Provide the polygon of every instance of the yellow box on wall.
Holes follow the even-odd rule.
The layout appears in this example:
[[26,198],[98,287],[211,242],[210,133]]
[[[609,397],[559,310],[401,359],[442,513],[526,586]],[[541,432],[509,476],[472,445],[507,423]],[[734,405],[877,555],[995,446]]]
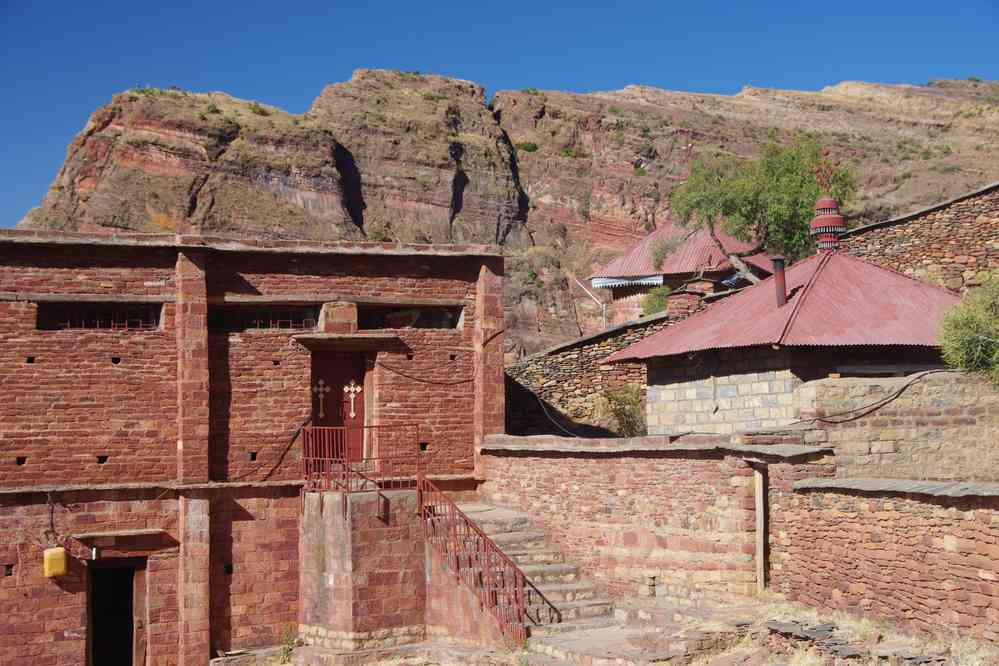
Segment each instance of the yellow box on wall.
[[59,547],[45,549],[43,556],[43,571],[45,577],[53,577],[66,575],[68,572],[68,557],[65,548]]

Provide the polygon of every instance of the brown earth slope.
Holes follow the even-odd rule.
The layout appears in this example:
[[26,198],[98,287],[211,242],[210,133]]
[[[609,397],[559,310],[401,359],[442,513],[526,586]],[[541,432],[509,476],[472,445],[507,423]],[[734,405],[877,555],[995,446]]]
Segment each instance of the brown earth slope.
[[446,242],[498,242],[515,258],[533,244],[570,257],[543,270],[564,273],[564,279],[538,280],[535,269],[512,271],[508,297],[514,343],[528,351],[597,327],[596,307],[575,284],[592,266],[625,249],[669,216],[668,193],[684,179],[691,160],[699,155],[732,154],[752,158],[771,137],[784,141],[800,131],[814,132],[839,160],[855,168],[861,191],[848,210],[856,223],[881,219],[935,202],[999,179],[999,82],[942,81],[920,86],[844,82],[815,93],[748,88],[733,96],[681,93],[634,85],[615,92],[581,94],[533,90],[500,93],[487,105],[483,88],[471,82],[413,73],[359,69],[349,82],[328,86],[302,116],[217,93],[140,89],[121,93],[97,111],[70,146],[67,159],[41,206],[29,212],[20,227],[73,230],[205,231],[270,237],[367,238]]

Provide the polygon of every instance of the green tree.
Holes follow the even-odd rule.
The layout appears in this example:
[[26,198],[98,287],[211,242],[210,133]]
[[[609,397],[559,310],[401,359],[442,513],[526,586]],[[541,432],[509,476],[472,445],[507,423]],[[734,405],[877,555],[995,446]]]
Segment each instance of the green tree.
[[665,310],[668,303],[668,296],[671,292],[671,288],[664,286],[652,288],[643,298],[641,303],[644,316],[648,316]]
[[944,360],[953,367],[983,374],[999,386],[999,276],[992,276],[979,287],[968,292],[959,304],[950,311],[942,322],[940,338]]
[[[700,225],[706,228],[717,246],[746,278],[756,281],[741,258],[763,251],[783,255],[792,261],[810,253],[812,246],[808,225],[814,214],[814,204],[821,194],[827,194],[837,199],[842,206],[848,204],[856,188],[854,177],[850,170],[830,162],[816,139],[808,135],[800,135],[789,145],[770,143],[764,147],[761,159],[746,161],[728,157],[697,159],[692,165],[688,179],[670,195],[671,207],[685,225]],[[753,243],[753,248],[736,253],[728,253],[717,237],[716,228],[719,223],[724,231],[741,240]]]

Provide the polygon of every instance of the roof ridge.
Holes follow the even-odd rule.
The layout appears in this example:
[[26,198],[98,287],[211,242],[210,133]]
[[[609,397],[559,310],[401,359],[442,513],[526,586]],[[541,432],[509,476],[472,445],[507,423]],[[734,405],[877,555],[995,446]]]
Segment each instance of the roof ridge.
[[820,274],[836,252],[830,252],[823,255],[819,258],[819,264],[803,288],[800,296],[793,305],[783,328],[775,344],[782,344],[789,332],[814,284],[817,280]]

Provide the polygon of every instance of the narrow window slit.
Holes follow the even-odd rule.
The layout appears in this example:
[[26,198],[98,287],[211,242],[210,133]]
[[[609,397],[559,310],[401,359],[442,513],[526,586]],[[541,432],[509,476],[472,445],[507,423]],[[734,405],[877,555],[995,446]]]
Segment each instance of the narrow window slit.
[[25,361],[27,364],[31,364],[35,363],[35,357],[33,356],[27,356]]
[[250,452],[249,453],[249,457],[250,461],[256,461],[258,453],[256,451],[252,451]]
[[109,455],[99,455],[96,457],[98,465],[103,465],[107,463],[109,459]]
[[4,574],[5,577],[12,577],[14,570],[14,564],[3,564]]
[[14,459],[17,466],[22,466],[26,464],[27,457],[23,456],[19,456]]

